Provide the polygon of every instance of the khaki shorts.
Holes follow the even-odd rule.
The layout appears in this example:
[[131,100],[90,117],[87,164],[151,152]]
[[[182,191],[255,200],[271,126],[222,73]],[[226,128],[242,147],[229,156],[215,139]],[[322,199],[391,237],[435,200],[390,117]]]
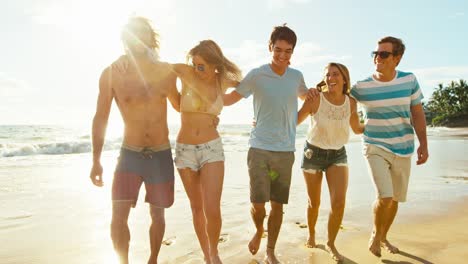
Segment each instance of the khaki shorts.
[[374,145],[368,144],[364,146],[364,154],[367,161],[369,173],[374,183],[378,198],[387,198],[392,197],[394,201],[400,202],[404,202],[406,201],[411,165],[411,157],[402,157]]
[[292,168],[294,161],[294,152],[285,152],[271,151],[254,148],[250,148],[248,152],[248,167],[250,179],[250,199],[252,203],[263,203],[271,201],[283,204],[288,204],[290,186],[291,180]]

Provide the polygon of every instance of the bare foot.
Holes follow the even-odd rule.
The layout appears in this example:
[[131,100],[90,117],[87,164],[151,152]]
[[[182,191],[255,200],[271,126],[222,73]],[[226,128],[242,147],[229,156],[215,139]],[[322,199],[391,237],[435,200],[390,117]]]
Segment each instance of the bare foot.
[[310,236],[308,237],[310,238],[308,238],[306,243],[305,244],[306,247],[311,248],[316,248],[317,246],[317,244],[315,242],[315,238]]
[[327,251],[328,251],[330,255],[333,260],[339,263],[342,263],[344,261],[344,257],[339,253],[334,244],[328,244],[327,242],[327,245],[325,247]]
[[267,264],[281,264],[281,263],[276,257],[274,253],[275,252],[271,252],[267,250],[266,257],[265,255],[264,262]]
[[211,258],[211,262],[209,263],[214,264],[222,264],[222,262],[219,256],[217,254],[216,256],[212,256]]
[[371,253],[378,257],[381,257],[380,241],[377,240],[379,239],[375,239],[374,233],[370,238],[368,248]]
[[250,241],[248,245],[249,250],[252,255],[255,255],[259,249],[261,240],[263,233],[263,231],[258,232],[258,230],[254,235]]
[[381,247],[385,249],[389,252],[393,254],[395,254],[399,253],[399,249],[395,246],[394,246],[387,240],[382,240],[380,246],[381,244]]

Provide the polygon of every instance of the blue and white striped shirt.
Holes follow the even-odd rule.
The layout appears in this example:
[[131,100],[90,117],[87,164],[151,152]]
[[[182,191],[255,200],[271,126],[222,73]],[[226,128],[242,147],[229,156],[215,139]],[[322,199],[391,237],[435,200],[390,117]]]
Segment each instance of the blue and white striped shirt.
[[410,107],[421,103],[423,96],[419,85],[414,74],[406,72],[397,71],[395,78],[391,81],[387,82],[382,82],[375,80],[372,76],[355,84],[351,90],[351,96],[357,100],[364,107],[365,119],[366,123],[363,138],[364,144],[372,144],[391,152],[399,156],[411,156],[414,151],[414,131],[411,122],[411,111]]

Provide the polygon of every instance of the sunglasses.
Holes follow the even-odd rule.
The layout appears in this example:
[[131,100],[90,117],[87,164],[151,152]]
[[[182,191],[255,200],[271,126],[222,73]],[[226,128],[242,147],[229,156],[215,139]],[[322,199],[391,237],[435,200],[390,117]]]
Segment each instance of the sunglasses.
[[371,57],[374,58],[378,56],[380,56],[380,58],[385,59],[389,57],[390,55],[394,55],[394,53],[392,52],[382,51],[378,52],[380,51],[372,51],[371,53]]
[[195,65],[193,63],[191,64],[197,71],[204,72],[205,70],[205,65],[201,64],[197,65]]

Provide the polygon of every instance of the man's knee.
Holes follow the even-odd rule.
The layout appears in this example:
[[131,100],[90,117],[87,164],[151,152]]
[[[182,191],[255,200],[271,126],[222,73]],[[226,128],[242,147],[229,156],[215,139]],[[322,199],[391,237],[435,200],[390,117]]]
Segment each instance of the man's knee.
[[251,213],[253,214],[260,215],[264,215],[266,214],[265,207],[265,203],[252,203],[251,208]]
[[392,197],[387,197],[383,198],[378,198],[377,203],[378,206],[383,207],[390,207],[390,205],[391,205],[393,201]]
[[283,212],[283,204],[271,201],[271,214],[281,214],[282,216]]
[[164,212],[164,208],[159,207],[152,205],[150,205],[150,214],[153,222],[157,222],[164,221],[164,216],[165,218]]
[[119,202],[121,201],[117,202],[114,202],[112,208],[112,213],[111,226],[114,225],[126,225],[130,211],[131,206],[131,202],[127,201]]

